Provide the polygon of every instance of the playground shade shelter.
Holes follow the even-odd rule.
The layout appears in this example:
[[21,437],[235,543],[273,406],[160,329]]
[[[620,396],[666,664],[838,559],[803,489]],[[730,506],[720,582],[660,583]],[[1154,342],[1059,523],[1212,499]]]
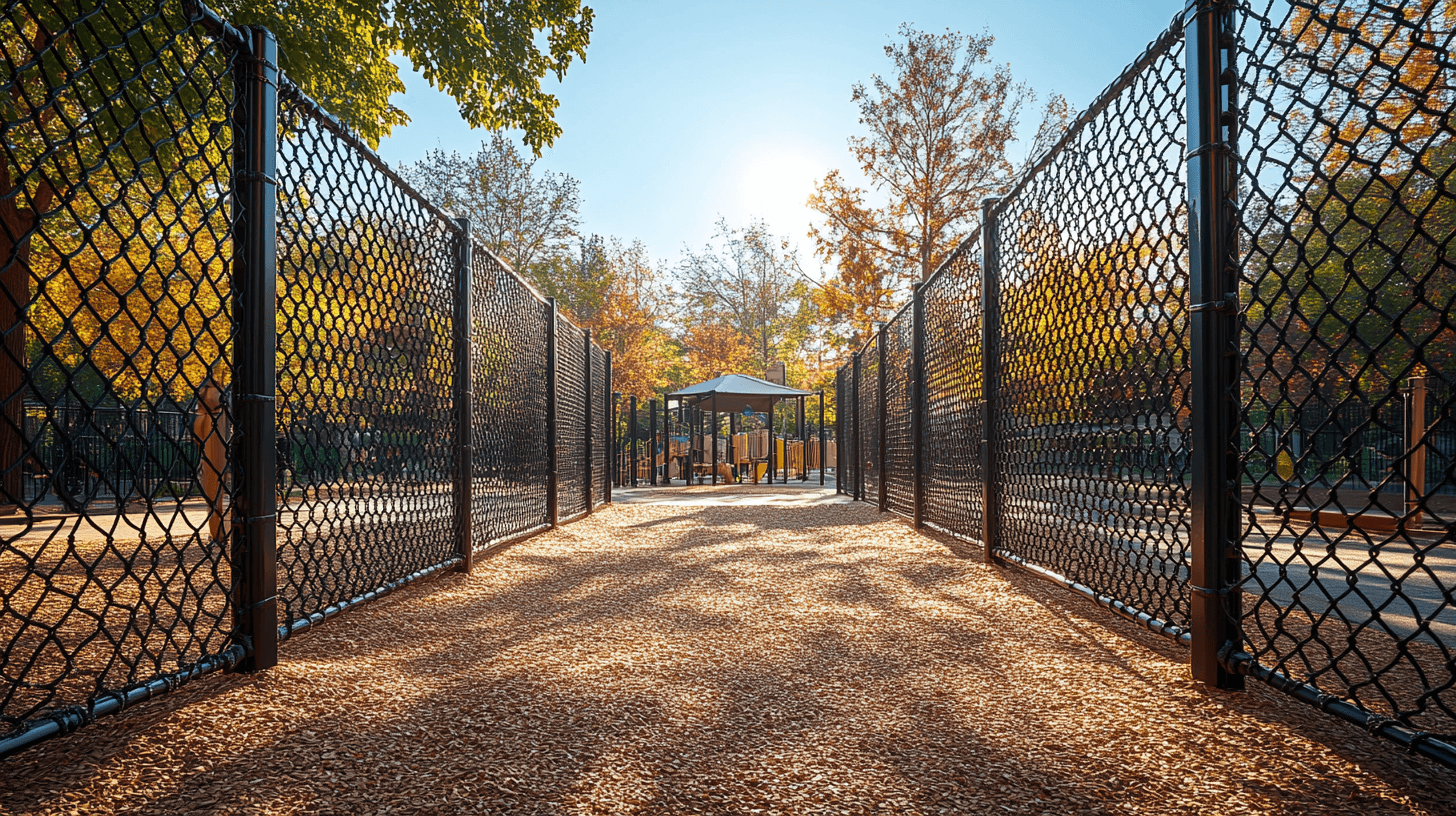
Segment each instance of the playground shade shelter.
[[739,374],[728,374],[683,388],[668,395],[668,400],[678,400],[680,404],[691,405],[708,410],[738,413],[750,406],[755,413],[771,413],[773,406],[781,400],[801,398],[811,396],[812,392],[782,386],[757,377]]
[[[741,460],[750,463],[758,461],[755,454],[744,460],[748,446],[745,438],[745,450],[739,452],[732,428],[736,414],[747,412],[772,416],[776,403],[788,400],[798,403],[798,426],[802,434],[804,399],[814,393],[777,384],[761,378],[739,374],[728,374],[689,386],[667,395],[666,400],[707,412],[713,418],[710,460],[705,462],[714,484],[718,484],[719,472],[717,418],[720,414],[730,417],[730,434],[729,459],[735,467]],[[768,437],[763,440],[766,455],[762,463],[771,483],[775,457],[771,432],[765,432]],[[800,479],[807,478],[800,463]],[[778,458],[784,462],[784,456],[780,450]],[[789,474],[785,463],[785,480]]]

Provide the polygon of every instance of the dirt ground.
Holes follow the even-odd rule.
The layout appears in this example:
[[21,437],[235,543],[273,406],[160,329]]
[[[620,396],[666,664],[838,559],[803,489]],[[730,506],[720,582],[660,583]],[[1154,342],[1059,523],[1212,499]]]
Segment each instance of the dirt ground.
[[1264,813],[1456,813],[1456,776],[1254,683],[1242,694],[1206,690],[1189,680],[1183,650],[1020,572],[990,568],[862,504],[622,504],[484,559],[472,574],[427,579],[285,643],[279,668],[262,674],[211,677],[4,762],[0,783],[0,813],[421,813],[664,814],[1050,813],[1153,814]]

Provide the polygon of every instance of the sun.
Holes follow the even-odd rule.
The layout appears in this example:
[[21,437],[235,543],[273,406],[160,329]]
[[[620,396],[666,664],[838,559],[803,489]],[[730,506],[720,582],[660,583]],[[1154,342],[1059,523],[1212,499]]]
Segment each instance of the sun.
[[736,180],[738,205],[742,216],[765,219],[775,232],[794,240],[801,239],[814,213],[806,207],[806,200],[813,191],[816,180],[826,172],[823,164],[807,151],[793,150],[775,146],[744,154]]

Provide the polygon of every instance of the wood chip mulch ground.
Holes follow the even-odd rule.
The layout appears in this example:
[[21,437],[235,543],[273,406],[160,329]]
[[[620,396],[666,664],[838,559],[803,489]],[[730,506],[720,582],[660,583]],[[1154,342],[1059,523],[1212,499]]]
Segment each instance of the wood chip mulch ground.
[[0,813],[660,814],[1061,813],[1109,814],[1258,813],[1440,814],[1456,812],[1456,779],[1446,771],[1255,684],[1244,695],[1206,690],[1189,681],[1184,652],[1071,595],[1013,570],[994,570],[863,505],[828,504],[802,507],[619,505],[485,559],[472,574],[432,578],[327,623],[284,646],[281,666],[261,675],[212,677],[0,764]]

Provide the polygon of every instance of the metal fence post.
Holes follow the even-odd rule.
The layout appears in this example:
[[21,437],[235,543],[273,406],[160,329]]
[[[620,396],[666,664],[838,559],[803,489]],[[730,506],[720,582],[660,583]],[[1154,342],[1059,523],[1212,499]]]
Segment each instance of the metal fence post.
[[458,570],[468,573],[472,570],[474,549],[472,537],[473,493],[473,375],[470,349],[472,314],[472,245],[470,221],[464,217],[456,220],[461,230],[458,236],[456,303],[454,341],[455,345],[457,426],[456,431],[456,482],[457,546],[461,562]]
[[887,365],[886,342],[888,323],[881,323],[878,331],[877,348],[877,481],[878,492],[877,503],[879,512],[886,512],[888,508],[888,500],[887,437],[886,428],[888,416],[886,395],[887,373]]
[[924,321],[923,284],[916,281],[912,291],[912,339],[910,379],[910,401],[911,415],[913,522],[914,527],[922,528],[924,520],[924,430],[925,411],[924,364]]
[[982,528],[983,558],[990,564],[1000,563],[994,552],[999,546],[999,485],[996,476],[998,385],[1000,361],[1000,313],[998,223],[999,198],[986,198],[981,203],[982,289],[982,436],[980,456],[982,473]]
[[1191,392],[1190,603],[1192,638],[1191,665],[1193,678],[1221,689],[1243,689],[1244,676],[1228,671],[1219,654],[1236,652],[1241,642],[1238,586],[1242,570],[1236,546],[1241,502],[1237,434],[1238,421],[1237,272],[1234,199],[1237,191],[1230,154],[1231,121],[1226,123],[1225,72],[1232,82],[1232,20],[1224,0],[1196,0],[1185,20],[1187,103],[1187,168]]
[[604,420],[606,424],[604,438],[607,444],[606,464],[607,470],[603,478],[604,502],[608,504],[612,503],[613,474],[616,470],[615,463],[615,421],[616,401],[613,395],[613,367],[612,352],[606,349],[604,363],[605,367],[604,376],[605,380],[604,392],[607,396],[607,403],[604,407]]
[[853,448],[852,480],[853,496],[856,501],[864,501],[863,460],[861,447],[862,437],[862,418],[860,414],[860,402],[859,395],[861,376],[861,352],[857,351],[853,354],[851,375],[852,383],[851,408],[853,416],[852,424]]
[[238,667],[242,671],[261,671],[277,664],[276,507],[276,263],[276,197],[278,52],[276,36],[259,26],[246,30],[252,53],[234,67],[236,111],[234,198],[236,223],[232,293],[237,328],[233,354],[235,503],[233,507],[232,573],[234,577],[234,640],[243,643],[248,654]]
[[586,511],[589,515],[593,511],[594,499],[594,488],[593,432],[594,428],[592,400],[592,346],[592,332],[589,328],[584,330],[585,371],[584,406],[585,419],[584,462],[584,482]]
[[553,528],[559,524],[557,410],[558,406],[557,349],[557,332],[558,312],[556,299],[548,296],[545,308],[545,318],[548,322],[547,331],[546,363],[547,415],[547,514],[549,523]]

